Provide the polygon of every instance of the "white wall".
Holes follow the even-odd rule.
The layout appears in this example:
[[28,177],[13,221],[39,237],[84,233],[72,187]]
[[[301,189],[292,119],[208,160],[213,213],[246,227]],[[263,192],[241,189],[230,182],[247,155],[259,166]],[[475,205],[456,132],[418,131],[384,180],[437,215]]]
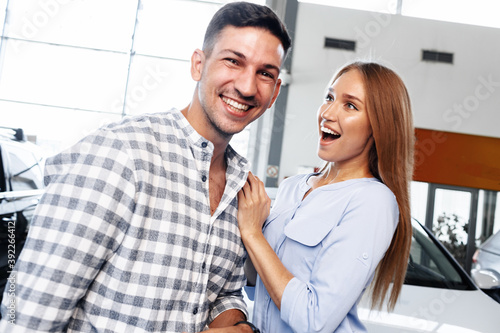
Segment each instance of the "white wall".
[[[316,113],[324,97],[325,89],[335,71],[347,62],[357,59],[377,61],[395,70],[405,82],[411,97],[416,127],[500,138],[500,29],[480,27],[400,16],[309,4],[299,3],[296,32],[293,45],[292,78],[287,105],[287,113],[281,160],[280,179],[297,173],[301,166],[319,166],[323,164],[316,155],[318,134]],[[454,53],[453,65],[421,61],[422,49]],[[324,37],[357,40],[356,52],[324,48]]]

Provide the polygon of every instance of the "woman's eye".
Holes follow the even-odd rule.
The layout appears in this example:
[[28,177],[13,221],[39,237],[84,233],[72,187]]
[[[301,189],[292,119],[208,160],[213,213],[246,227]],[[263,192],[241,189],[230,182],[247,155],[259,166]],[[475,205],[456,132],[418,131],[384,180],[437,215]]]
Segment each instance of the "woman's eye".
[[325,100],[329,101],[333,101],[334,100],[333,96],[329,95],[328,94],[325,98]]
[[355,105],[351,103],[347,103],[347,106],[349,109],[358,110],[356,106]]

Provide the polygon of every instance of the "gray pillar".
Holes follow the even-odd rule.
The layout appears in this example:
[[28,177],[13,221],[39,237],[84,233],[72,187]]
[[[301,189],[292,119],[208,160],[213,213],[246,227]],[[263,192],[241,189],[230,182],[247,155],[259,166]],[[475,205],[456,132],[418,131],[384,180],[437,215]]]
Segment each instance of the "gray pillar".
[[[280,93],[275,103],[273,118],[273,128],[271,134],[268,158],[266,170],[265,187],[277,187],[281,156],[284,129],[289,86],[284,84],[281,88]],[[295,32],[298,4],[298,0],[268,0],[267,5],[274,9],[284,22],[292,39],[292,47],[289,53],[282,69],[291,74],[291,67],[293,52]]]

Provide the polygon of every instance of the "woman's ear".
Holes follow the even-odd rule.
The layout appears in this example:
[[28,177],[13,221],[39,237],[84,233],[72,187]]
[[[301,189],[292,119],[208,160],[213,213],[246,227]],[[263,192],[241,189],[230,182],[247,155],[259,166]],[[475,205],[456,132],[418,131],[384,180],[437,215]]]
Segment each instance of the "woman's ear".
[[203,51],[199,49],[196,49],[193,53],[191,59],[191,75],[194,81],[200,81],[203,68],[205,61],[205,55]]

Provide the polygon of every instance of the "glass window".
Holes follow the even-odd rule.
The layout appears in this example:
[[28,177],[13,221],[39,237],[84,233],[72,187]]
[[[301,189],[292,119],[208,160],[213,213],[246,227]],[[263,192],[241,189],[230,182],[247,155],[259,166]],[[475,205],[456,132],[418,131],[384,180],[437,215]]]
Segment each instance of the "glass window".
[[489,237],[500,229],[500,216],[499,201],[500,197],[498,192],[490,190],[479,190],[478,207],[477,217],[476,236],[476,246],[480,245]]
[[126,52],[130,51],[137,7],[137,0],[93,0],[79,1],[55,0],[49,1],[31,0],[9,1],[9,19],[6,26],[6,36],[19,39],[50,43]]
[[[5,29],[0,52],[0,109],[9,111],[2,119],[2,125],[23,128],[26,134],[36,138],[36,142],[54,153],[79,140],[90,131],[107,122],[119,120],[122,116],[165,110],[172,107],[183,108],[190,102],[196,84],[190,77],[189,62],[193,50],[201,47],[206,27],[213,14],[224,4],[233,0],[207,1],[165,0],[101,0],[69,1],[65,0],[43,1],[36,0],[16,1],[0,0],[0,24],[5,24]],[[232,143],[236,150],[244,155],[248,150],[249,130],[234,136]],[[7,9],[9,14],[7,23],[4,16]],[[252,1],[263,5],[266,0]]]
[[143,0],[141,8],[139,12],[134,48],[137,53],[178,59],[189,60],[193,51],[197,48],[201,49],[205,30],[213,14],[220,8],[219,4],[188,1]]
[[[196,82],[192,80],[190,73],[190,62],[136,55],[132,60],[127,88],[125,114],[131,114],[148,113],[168,110],[173,107],[179,108],[183,108],[188,105],[193,95]],[[114,107],[123,108],[123,100],[114,102]]]
[[8,0],[0,0],[0,26],[3,26],[3,23],[5,20],[6,9]]
[[421,223],[425,224],[426,212],[427,207],[428,189],[428,183],[412,181],[411,184],[411,213],[412,217]]
[[75,143],[83,137],[98,127],[111,122],[117,121],[121,119],[121,114],[115,114],[92,112],[32,104],[9,102],[0,100],[0,110],[5,110],[8,115],[2,118],[2,125],[15,128],[23,128],[26,135],[37,134],[31,139],[45,150],[44,155],[51,155]]
[[437,188],[435,192],[434,212],[432,228],[435,236],[447,249],[463,267],[466,267],[466,259],[468,239],[472,194],[466,191],[446,189]]
[[129,58],[126,54],[36,43],[8,39],[4,46],[6,50],[0,80],[0,98],[15,101],[95,111],[113,111],[113,102],[118,98],[123,99]]

